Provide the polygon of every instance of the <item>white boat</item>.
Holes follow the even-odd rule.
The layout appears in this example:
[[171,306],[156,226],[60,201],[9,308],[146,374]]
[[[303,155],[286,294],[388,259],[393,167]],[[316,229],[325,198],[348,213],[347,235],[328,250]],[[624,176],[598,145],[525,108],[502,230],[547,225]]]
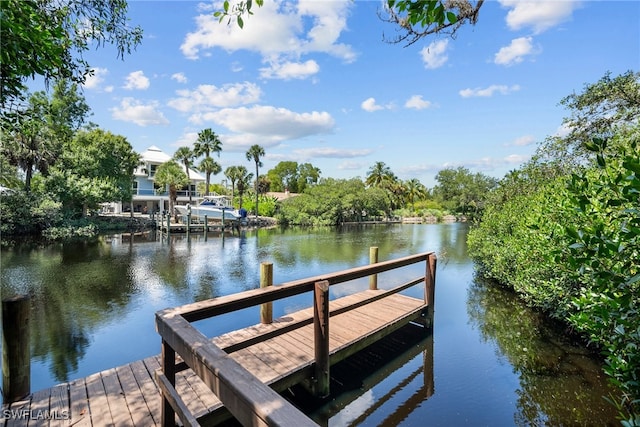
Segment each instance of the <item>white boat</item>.
[[183,205],[176,205],[175,208],[181,215],[187,215],[190,213],[192,218],[199,218],[203,219],[205,216],[209,219],[222,219],[234,221],[241,219],[241,214],[231,206],[230,197],[216,195],[214,196],[205,196],[197,206]]

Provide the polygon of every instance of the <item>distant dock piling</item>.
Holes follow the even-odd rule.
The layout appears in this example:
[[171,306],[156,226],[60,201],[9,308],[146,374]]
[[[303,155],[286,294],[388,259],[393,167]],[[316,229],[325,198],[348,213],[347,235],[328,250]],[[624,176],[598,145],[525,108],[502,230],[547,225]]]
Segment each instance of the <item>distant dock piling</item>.
[[2,344],[3,396],[5,403],[14,402],[30,394],[30,297],[25,295],[19,295],[2,300]]

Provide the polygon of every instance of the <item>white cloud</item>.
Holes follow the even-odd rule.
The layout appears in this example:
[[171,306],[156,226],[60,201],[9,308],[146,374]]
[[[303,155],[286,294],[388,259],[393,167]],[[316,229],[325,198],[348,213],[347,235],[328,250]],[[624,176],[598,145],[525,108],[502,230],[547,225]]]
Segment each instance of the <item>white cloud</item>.
[[474,97],[489,97],[493,96],[495,92],[505,95],[520,89],[520,85],[514,85],[510,86],[504,85],[492,85],[486,88],[477,88],[473,89],[469,88],[458,91],[463,98]]
[[432,106],[432,102],[425,100],[423,100],[421,95],[413,95],[412,97],[408,99],[405,103],[405,108],[411,108],[419,110],[426,109]]
[[230,52],[242,49],[258,52],[266,59],[281,56],[297,59],[302,55],[312,53],[326,53],[350,62],[354,60],[356,55],[351,47],[338,41],[339,37],[347,27],[347,18],[349,10],[354,5],[350,2],[300,0],[295,7],[290,3],[265,2],[258,13],[244,19],[244,25],[242,29],[235,25],[221,25],[212,13],[204,13],[195,18],[196,30],[187,34],[181,46],[182,53],[189,59],[197,59],[202,55],[208,54],[210,50],[217,47]]
[[151,125],[167,125],[170,123],[163,114],[158,109],[158,102],[152,102],[145,105],[139,101],[132,98],[124,98],[121,102],[119,107],[115,107],[110,109],[113,119],[127,122],[131,122],[143,127]]
[[126,82],[123,88],[130,90],[143,90],[147,89],[150,85],[149,79],[145,76],[143,71],[139,70],[140,71],[131,72],[126,78]]
[[103,89],[102,84],[105,80],[106,75],[108,74],[108,70],[105,68],[95,67],[97,68],[92,69],[93,75],[87,75],[85,82],[83,86],[85,88],[95,90]]
[[532,1],[510,0],[500,0],[501,6],[511,9],[507,14],[506,19],[508,27],[512,30],[519,30],[523,28],[531,28],[535,34],[541,33],[557,25],[570,19],[574,10],[581,6],[581,2],[577,1],[563,0],[544,0]]
[[385,107],[382,106],[377,104],[375,98],[371,97],[361,103],[361,108],[366,111],[371,112],[372,112],[384,109]]
[[334,127],[334,120],[328,112],[297,113],[284,108],[278,108],[270,106],[255,106],[250,108],[243,107],[237,108],[226,108],[221,110],[200,115],[199,119],[203,121],[212,121],[225,127],[235,133],[256,135],[278,141],[302,138],[316,134],[330,133]]
[[285,62],[281,63],[279,62],[271,63],[270,67],[260,68],[261,77],[269,79],[280,79],[284,80],[297,79],[304,79],[318,73],[320,68],[316,61],[312,60],[308,60],[305,62]]
[[171,77],[171,79],[175,80],[180,83],[187,83],[188,81],[188,80],[184,73],[180,72],[181,73],[174,73]]
[[515,140],[510,143],[506,144],[508,146],[527,146],[532,144],[536,142],[536,138],[534,136],[530,135],[525,135],[515,139]]
[[495,54],[494,63],[501,65],[507,65],[507,66],[522,62],[525,56],[539,53],[541,50],[534,50],[532,42],[532,37],[520,37],[512,40],[510,45],[502,48]]
[[176,91],[178,98],[171,99],[168,103],[169,106],[183,112],[209,111],[214,108],[238,106],[258,102],[262,94],[261,89],[253,83],[245,82],[241,83],[228,84],[221,87],[213,85],[200,85],[194,90],[180,90]]
[[438,68],[442,66],[447,62],[448,58],[446,52],[448,45],[448,39],[443,39],[445,40],[436,41],[423,48],[420,52],[426,69],[434,69]]

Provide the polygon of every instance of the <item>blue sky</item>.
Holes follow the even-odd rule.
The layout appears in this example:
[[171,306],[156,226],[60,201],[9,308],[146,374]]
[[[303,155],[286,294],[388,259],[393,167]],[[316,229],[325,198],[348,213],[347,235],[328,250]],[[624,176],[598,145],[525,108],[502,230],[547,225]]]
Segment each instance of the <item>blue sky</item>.
[[[181,145],[193,145],[200,130],[211,127],[224,143],[219,162],[224,167],[244,164],[251,172],[254,165],[244,157],[251,144],[260,144],[266,151],[261,174],[285,159],[320,167],[323,177],[343,178],[364,177],[376,161],[384,161],[400,179],[417,178],[430,188],[435,184],[434,177],[441,168],[461,166],[499,178],[528,159],[545,137],[563,132],[561,119],[569,113],[558,102],[569,93],[582,91],[585,84],[595,82],[609,70],[613,75],[640,68],[640,1],[485,1],[477,26],[463,28],[454,40],[445,36],[424,39],[408,47],[383,42],[383,36],[394,38],[396,28],[378,19],[381,1],[310,1],[266,2],[245,23],[244,29],[219,23],[212,12],[221,8],[220,3],[185,1],[129,1],[131,23],[144,28],[144,42],[122,62],[111,47],[96,49],[85,56],[96,70],[83,89],[93,114],[90,120],[107,130],[126,137],[138,153],[155,144],[171,156]],[[225,177],[221,173],[211,180],[218,183]]]

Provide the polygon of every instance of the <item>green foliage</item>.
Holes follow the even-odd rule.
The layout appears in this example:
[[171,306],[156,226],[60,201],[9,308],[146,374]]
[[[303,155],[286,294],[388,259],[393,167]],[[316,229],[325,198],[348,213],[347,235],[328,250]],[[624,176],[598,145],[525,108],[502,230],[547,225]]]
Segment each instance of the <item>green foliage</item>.
[[[640,151],[638,147],[640,128],[636,126],[624,132],[620,131],[607,145],[603,139],[596,139],[586,146],[595,152],[592,162],[585,167],[575,169],[571,175],[561,175],[554,167],[539,168],[536,174],[530,172],[539,165],[529,164],[517,178],[513,174],[502,181],[485,212],[480,225],[471,230],[468,240],[470,254],[480,265],[484,274],[514,289],[530,304],[569,324],[574,329],[602,349],[606,357],[605,370],[612,380],[628,397],[626,413],[637,413],[640,396],[640,305],[637,296],[640,292],[640,178]],[[528,189],[520,194],[513,188]],[[528,185],[523,184],[524,177],[529,180]]]
[[30,194],[23,191],[17,191],[11,194],[3,194],[0,198],[0,217],[2,220],[0,223],[0,234],[5,235],[24,235],[38,233],[42,230],[61,224],[63,219],[61,208],[61,203],[55,201],[50,198],[36,194]]
[[169,187],[169,212],[173,212],[173,208],[177,199],[177,189],[188,184],[189,180],[186,174],[175,160],[171,160],[159,166],[154,177],[155,184],[161,187]]
[[77,132],[73,140],[65,144],[62,156],[50,172],[50,176],[45,179],[45,189],[62,202],[66,210],[72,215],[81,216],[86,214],[88,210],[96,210],[101,202],[128,200],[131,198],[131,185],[133,172],[139,161],[139,156],[124,137],[99,129]]
[[497,186],[497,179],[485,175],[481,173],[472,173],[467,169],[463,167],[456,168],[446,168],[438,172],[435,178],[438,183],[433,189],[434,196],[439,203],[447,209],[459,214],[465,215],[474,218],[480,217],[484,208],[486,200],[491,190]]
[[[270,196],[261,194],[258,198],[258,215],[268,217],[275,217],[277,211],[279,207],[279,203],[277,198]],[[243,207],[251,214],[255,214],[255,197],[247,197],[243,202]],[[239,200],[237,204],[239,205]]]
[[603,348],[607,357],[605,370],[624,391],[635,400],[636,411],[640,405],[640,293],[640,128],[636,127],[628,133],[619,133],[611,141],[596,139],[585,147],[596,155],[596,165],[581,173],[573,173],[569,185],[569,195],[576,214],[575,222],[565,225],[569,242],[562,254],[567,260],[568,275],[581,285],[572,299],[573,309],[568,319],[573,326]]
[[349,221],[361,221],[388,211],[388,200],[383,190],[375,188],[366,188],[361,179],[339,180],[329,178],[323,180],[318,184],[308,188],[303,194],[282,201],[277,217],[280,223],[288,225],[320,226],[335,225]]
[[139,44],[142,38],[142,29],[130,26],[126,16],[128,3],[124,0],[94,1],[89,2],[76,0],[61,2],[46,0],[3,0],[0,4],[0,51],[1,77],[0,104],[3,108],[22,97],[25,80],[40,75],[48,81],[66,78],[78,83],[84,83],[86,77],[91,71],[91,66],[83,58],[83,54],[93,43],[97,47],[107,43],[115,45],[121,58]]
[[320,178],[321,172],[319,168],[315,167],[309,163],[299,164],[294,161],[281,161],[272,169],[267,172],[267,178],[270,183],[270,191],[283,192],[287,190],[291,193],[303,193],[307,187],[316,184]]

